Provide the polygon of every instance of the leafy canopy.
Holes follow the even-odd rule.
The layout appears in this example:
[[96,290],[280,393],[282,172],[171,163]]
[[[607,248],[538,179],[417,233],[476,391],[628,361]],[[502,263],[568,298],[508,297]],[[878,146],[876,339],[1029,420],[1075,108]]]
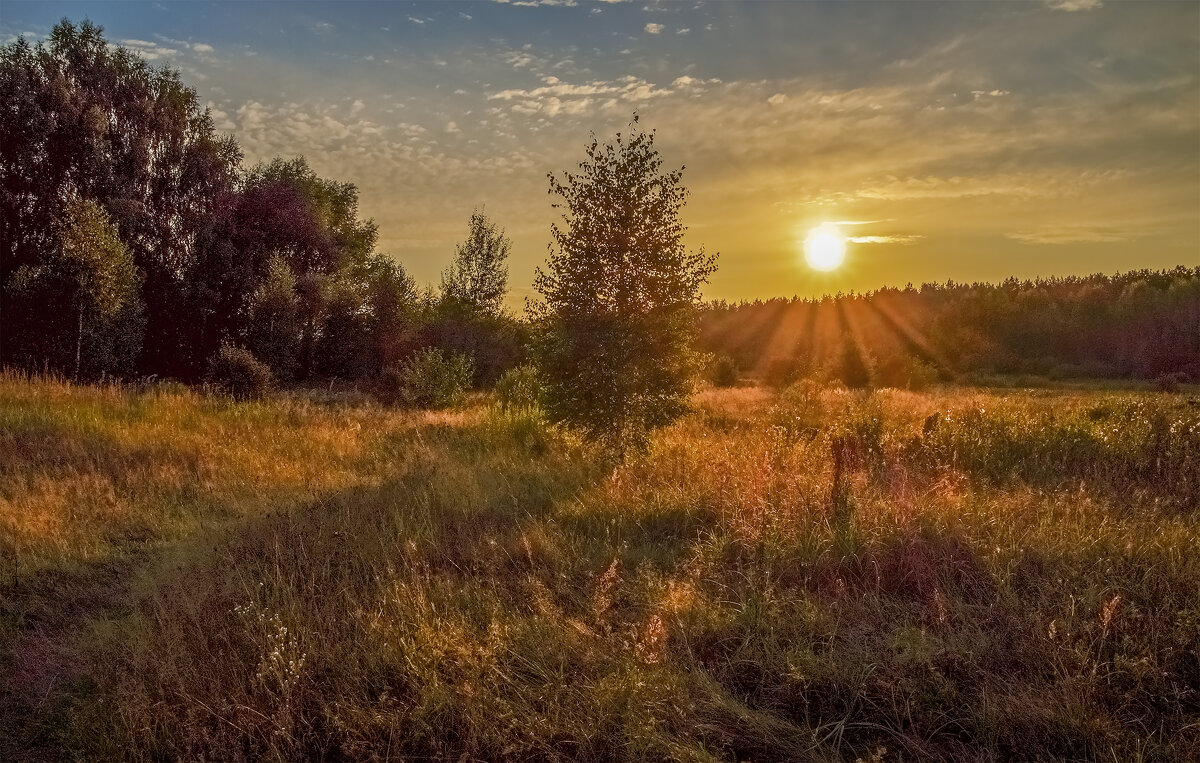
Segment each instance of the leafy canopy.
[[550,192],[561,198],[564,226],[553,225],[551,253],[545,270],[538,269],[534,285],[544,300],[530,309],[542,327],[541,358],[547,407],[551,418],[582,429],[589,437],[605,442],[619,454],[644,445],[649,431],[672,421],[686,410],[700,358],[693,348],[700,288],[714,271],[716,256],[687,250],[682,242],[685,229],[678,217],[688,193],[681,183],[682,169],[664,171],[662,157],[654,146],[654,133],[639,130],[636,115],[629,134],[602,145],[594,137],[578,173],[566,173],[562,180],[550,175]]
[[507,292],[507,259],[511,250],[511,241],[497,225],[477,209],[471,216],[467,240],[457,245],[454,260],[442,275],[441,286],[444,298],[451,301],[461,309],[494,316],[500,314],[504,296]]
[[[240,152],[233,138],[216,134],[210,114],[201,108],[196,92],[182,84],[176,71],[152,68],[131,51],[107,43],[102,28],[86,21],[77,26],[65,20],[54,27],[47,42],[31,46],[23,37],[0,48],[0,175],[4,191],[0,196],[0,292],[5,305],[5,331],[0,332],[0,360],[63,366],[55,346],[72,340],[77,327],[60,312],[24,302],[14,291],[16,273],[23,268],[43,269],[58,261],[71,205],[88,199],[101,206],[144,277],[139,295],[147,316],[145,342],[139,363],[144,371],[172,371],[171,357],[178,355],[182,295],[199,233],[207,226],[223,196],[234,188]],[[57,304],[68,295],[41,295]]]

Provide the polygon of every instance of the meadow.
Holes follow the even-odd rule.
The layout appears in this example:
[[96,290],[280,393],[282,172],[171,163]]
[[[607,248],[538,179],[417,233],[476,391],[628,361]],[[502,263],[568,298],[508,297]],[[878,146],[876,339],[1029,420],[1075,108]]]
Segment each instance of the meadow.
[[505,410],[485,395],[451,411],[397,410],[363,399],[282,393],[262,401],[239,402],[177,386],[84,386],[8,373],[0,385],[0,759],[376,760],[1183,760],[1200,758],[1200,410],[1192,391],[949,388],[861,392],[803,382],[779,392],[758,387],[700,390],[691,414],[655,435],[647,452],[617,464],[529,409]]

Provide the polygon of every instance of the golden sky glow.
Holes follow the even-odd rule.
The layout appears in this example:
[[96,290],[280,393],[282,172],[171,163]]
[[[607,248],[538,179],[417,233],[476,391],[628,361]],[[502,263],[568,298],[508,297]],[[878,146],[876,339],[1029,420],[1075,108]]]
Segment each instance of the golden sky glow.
[[[544,261],[554,216],[545,175],[575,168],[593,131],[603,140],[625,127],[635,109],[657,137],[668,166],[686,165],[688,241],[722,253],[706,297],[736,299],[868,289],[909,282],[995,280],[1200,264],[1200,6],[1193,2],[853,3],[464,2],[460,3],[31,3],[8,1],[0,18],[0,37],[43,37],[62,16],[103,24],[109,39],[177,69],[211,107],[218,128],[237,135],[249,162],[303,153],[319,173],[359,185],[362,213],[380,223],[380,249],[397,257],[420,282],[436,283],[475,207],[482,206],[515,240],[510,272],[515,307],[529,294],[534,267]],[[833,222],[847,239],[848,263],[823,274],[805,266],[796,235]]]

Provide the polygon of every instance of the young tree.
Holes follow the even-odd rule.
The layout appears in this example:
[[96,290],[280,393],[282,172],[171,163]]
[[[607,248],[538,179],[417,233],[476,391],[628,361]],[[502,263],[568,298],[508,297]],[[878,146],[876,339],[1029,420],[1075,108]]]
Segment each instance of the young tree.
[[99,204],[91,200],[71,202],[65,209],[65,218],[59,226],[60,250],[36,265],[22,265],[11,280],[10,294],[22,309],[34,314],[39,320],[44,361],[73,375],[120,372],[126,369],[140,348],[143,327],[141,302],[138,297],[141,275],[135,266],[129,247],[122,242],[110,218]]
[[250,324],[248,332],[248,342],[250,351],[270,368],[274,377],[286,382],[291,380],[295,370],[297,345],[299,340],[298,301],[296,290],[296,279],[290,267],[282,257],[276,256],[269,261],[266,277],[253,296],[250,312]]
[[550,175],[550,192],[561,197],[565,227],[552,226],[553,243],[546,270],[538,269],[534,283],[544,301],[530,308],[542,331],[540,358],[545,384],[545,399],[551,418],[580,428],[589,437],[605,442],[620,457],[629,447],[643,448],[650,430],[673,421],[685,411],[694,380],[701,367],[701,356],[693,350],[700,288],[715,269],[716,255],[685,251],[679,213],[688,192],[681,184],[682,169],[662,171],[663,160],[654,146],[654,133],[638,130],[636,115],[629,135],[601,145],[594,137],[578,174],[567,173],[562,181]]
[[495,316],[501,313],[503,296],[507,293],[507,261],[511,248],[511,241],[498,226],[477,209],[472,213],[467,241],[457,245],[455,259],[442,275],[441,286],[444,300],[450,301],[457,307],[471,312]]
[[373,365],[372,372],[376,374],[397,365],[414,346],[416,330],[415,325],[419,299],[415,282],[399,263],[383,255],[376,254],[369,261],[367,271],[368,302],[371,316],[370,329],[373,344],[371,350]]
[[507,260],[512,244],[500,228],[477,209],[471,216],[467,240],[457,245],[455,259],[442,275],[441,297],[423,331],[426,344],[471,357],[473,364],[475,385],[482,386],[492,383],[506,370],[521,361],[521,334],[514,320],[503,311],[502,301],[507,291]]

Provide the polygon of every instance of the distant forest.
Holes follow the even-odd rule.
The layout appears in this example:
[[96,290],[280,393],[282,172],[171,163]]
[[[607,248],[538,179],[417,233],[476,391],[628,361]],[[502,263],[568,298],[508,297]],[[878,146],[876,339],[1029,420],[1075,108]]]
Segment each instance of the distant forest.
[[739,370],[777,384],[808,376],[840,379],[849,385],[919,386],[932,381],[1005,375],[1034,375],[1055,378],[1157,378],[1200,379],[1200,268],[1179,267],[1172,270],[1020,281],[1013,277],[1001,284],[927,284],[815,299],[775,299],[734,304],[710,303],[702,316],[701,346]]
[[[490,385],[528,357],[536,324],[503,311],[509,243],[496,223],[474,214],[439,288],[419,288],[399,263],[375,251],[377,226],[358,217],[358,194],[354,185],[317,176],[303,158],[271,161],[246,169],[235,138],[217,133],[210,116],[174,70],[153,68],[132,52],[109,44],[97,25],[63,21],[37,46],[20,38],[0,51],[0,365],[81,378],[157,376],[194,383],[211,377],[220,361],[263,366],[275,382],[303,384],[380,380],[418,356],[466,358],[469,365],[447,365],[479,387]],[[1067,377],[1200,377],[1200,267],[985,285],[933,285],[811,300],[779,299],[740,304],[710,303],[700,308],[700,348],[713,355],[713,377],[725,384],[748,374],[780,385],[808,375],[840,379],[850,385],[910,386],[980,374],[1037,374]]]

